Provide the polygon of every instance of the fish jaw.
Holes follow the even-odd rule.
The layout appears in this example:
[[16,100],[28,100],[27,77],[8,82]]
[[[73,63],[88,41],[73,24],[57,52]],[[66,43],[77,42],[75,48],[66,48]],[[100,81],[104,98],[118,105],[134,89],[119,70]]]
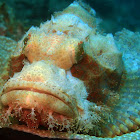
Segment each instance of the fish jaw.
[[[3,108],[2,117],[6,120],[2,122],[2,123],[8,124],[8,120],[9,122],[9,126],[11,123],[9,119],[9,118],[13,117],[13,118],[17,119],[25,124],[30,128],[34,127],[37,128],[41,125],[42,126],[49,127],[49,129],[56,127],[65,125],[66,122],[70,124],[78,118],[79,114],[79,113],[76,101],[59,87],[59,85],[52,86],[52,83],[49,83],[49,80],[45,79],[46,78],[42,79],[41,71],[40,73],[40,77],[35,77],[37,71],[33,70],[36,69],[38,65],[43,67],[47,63],[43,62],[37,62],[36,64],[32,64],[28,66],[19,73],[12,78],[8,80],[8,81],[4,86],[3,92],[1,97],[1,101]],[[24,71],[29,70],[27,73]],[[53,121],[53,124],[49,124]],[[42,70],[40,67],[40,71]],[[38,124],[37,126],[34,124]],[[46,70],[49,71],[49,69]],[[62,75],[64,75],[63,72]],[[50,78],[52,78],[51,75]],[[28,72],[31,71],[33,72]],[[48,77],[50,76],[45,76]]]

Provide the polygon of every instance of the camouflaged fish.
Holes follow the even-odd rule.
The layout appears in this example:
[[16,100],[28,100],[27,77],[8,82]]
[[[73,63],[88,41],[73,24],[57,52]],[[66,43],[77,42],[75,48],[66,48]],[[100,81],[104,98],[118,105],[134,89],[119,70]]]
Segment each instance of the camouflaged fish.
[[99,33],[96,22],[95,13],[93,9],[74,2],[69,7],[58,13],[49,21],[47,21],[38,27],[31,27],[29,30],[18,43],[15,42],[9,38],[4,37],[0,37],[1,46],[0,47],[0,52],[1,65],[0,69],[1,73],[0,116],[0,127],[6,127],[38,135],[41,137],[73,139],[116,139],[131,138],[138,139],[140,136],[140,82],[140,68],[139,66],[140,62],[139,53],[140,37],[139,33],[134,33],[125,29],[121,32],[116,33],[115,37],[111,34],[103,35]]

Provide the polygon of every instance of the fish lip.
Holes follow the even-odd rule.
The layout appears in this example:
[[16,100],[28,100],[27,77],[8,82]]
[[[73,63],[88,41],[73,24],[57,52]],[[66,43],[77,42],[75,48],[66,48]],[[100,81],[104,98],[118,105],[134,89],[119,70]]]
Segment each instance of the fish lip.
[[[71,96],[70,96],[66,93],[60,90],[59,89],[57,93],[54,92],[56,92],[58,87],[57,86],[53,86],[48,84],[48,85],[44,83],[33,82],[31,81],[24,81],[26,82],[25,86],[20,80],[17,80],[17,83],[19,84],[15,84],[13,79],[10,81],[8,81],[8,84],[5,84],[1,97],[6,94],[8,94],[13,91],[27,91],[27,92],[29,91],[38,93],[44,95],[50,95],[56,98],[61,101],[72,110],[73,117],[71,118],[74,118],[78,116],[79,116],[78,108],[76,104],[75,100],[72,100]],[[43,87],[42,86],[43,84],[46,88],[48,86],[49,88],[48,89]],[[32,86],[33,85],[35,86]],[[41,86],[38,86],[39,85]]]
[[[26,124],[13,124],[11,123],[8,127],[16,130],[23,131],[28,133],[29,132],[30,133],[35,132],[32,134],[38,135],[39,132],[43,132],[41,131],[42,129],[44,133],[45,132],[50,135],[49,137],[52,138],[51,137],[51,133],[52,131],[48,129],[33,128],[28,127]],[[13,89],[9,90],[2,95],[7,94],[9,94],[15,91],[15,92],[18,91],[21,91],[23,90],[23,88],[20,88],[21,89],[19,90],[19,88],[17,88],[16,87],[16,91],[14,87]],[[60,119],[61,117],[61,116],[66,118],[70,120],[73,120],[74,118],[69,116],[68,114],[68,116],[64,114],[62,114],[58,112],[53,111],[55,112],[52,113],[58,113],[58,115],[60,115]],[[20,114],[19,116],[17,115],[18,116],[14,115],[16,116],[11,116],[17,118],[20,122]],[[35,111],[37,111],[41,116],[42,112],[42,110],[40,113],[38,109],[35,109]],[[33,89],[29,90],[27,90],[28,88],[26,90],[24,89],[25,91],[30,91],[34,92]],[[25,129],[23,130],[20,130],[20,127],[21,129],[23,125]],[[30,110],[30,109],[25,107],[25,109],[23,106],[23,109],[27,110],[26,109]],[[26,121],[23,120],[23,122],[27,123],[26,122]],[[57,130],[57,133],[59,133],[59,130]],[[11,111],[16,111],[14,109]],[[47,135],[44,137],[48,137]],[[28,130],[29,131],[26,131],[24,130]],[[6,108],[8,107],[6,106],[5,106]],[[16,126],[16,128],[13,127]],[[54,117],[55,119],[55,116]],[[43,122],[43,119],[42,120]],[[42,125],[43,127],[43,124]]]
[[30,91],[35,92],[42,94],[48,94],[53,96],[64,102],[66,105],[67,103],[63,100],[61,100],[63,99],[58,96],[56,96],[50,92],[48,92],[44,90],[39,90],[38,88],[24,87],[25,88],[19,87],[15,87],[9,90],[5,90],[7,91],[5,92],[1,95],[7,94],[9,92],[13,91],[17,91],[21,90],[22,92],[22,90],[26,91]]
[[[59,90],[59,94],[58,93],[57,94],[55,94],[56,91],[54,92],[54,90],[57,90],[57,87],[56,86],[49,85],[44,83],[32,82],[31,81],[25,81],[26,82],[26,85],[23,84],[22,82],[20,82],[20,80],[17,80],[18,84],[13,84],[14,83],[14,80],[12,80],[8,83],[8,86],[6,85],[4,86],[2,94],[1,94],[1,96],[9,92],[14,90],[26,90],[26,91],[33,91],[33,92],[37,92],[41,94],[49,94],[59,99],[64,102],[64,103],[67,104],[67,100],[69,100],[70,102],[71,99],[70,96],[67,93],[63,92],[63,91]],[[53,91],[50,90],[50,87],[53,87],[51,89],[54,89]],[[49,87],[49,88],[47,88],[46,89],[44,87]],[[62,97],[60,96],[61,93]],[[44,87],[42,87],[42,84]],[[12,86],[11,83],[12,83]],[[28,85],[28,84],[30,84]],[[41,86],[40,85],[41,85]]]

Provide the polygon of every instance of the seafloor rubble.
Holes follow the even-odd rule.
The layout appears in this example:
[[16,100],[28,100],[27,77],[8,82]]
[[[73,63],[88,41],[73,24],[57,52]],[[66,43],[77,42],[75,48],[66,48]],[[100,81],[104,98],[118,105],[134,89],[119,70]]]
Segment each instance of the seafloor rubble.
[[91,7],[84,7],[84,4],[80,5],[76,2],[75,2],[61,12],[55,13],[51,20],[41,24],[40,27],[31,27],[21,40],[17,43],[9,38],[3,37],[0,38],[1,44],[0,49],[1,68],[0,66],[1,76],[1,90],[0,107],[1,111],[0,118],[0,126],[31,133],[42,137],[76,139],[108,139],[107,137],[111,137],[109,139],[130,138],[132,137],[136,139],[140,136],[139,125],[140,127],[140,112],[139,105],[140,101],[139,92],[139,67],[140,59],[138,54],[140,42],[139,40],[140,36],[139,33],[134,33],[125,29],[115,34],[115,37],[111,34],[101,34],[98,28],[95,12]]

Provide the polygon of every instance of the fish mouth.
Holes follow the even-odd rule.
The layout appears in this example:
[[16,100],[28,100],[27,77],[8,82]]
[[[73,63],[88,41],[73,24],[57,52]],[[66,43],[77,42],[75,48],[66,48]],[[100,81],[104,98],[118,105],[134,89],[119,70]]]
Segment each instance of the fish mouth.
[[[18,84],[12,82],[8,82],[5,86],[3,93],[1,97],[1,101],[5,111],[4,112],[3,114],[9,114],[6,112],[10,112],[8,117],[6,115],[6,118],[12,117],[13,118],[18,121],[18,125],[16,125],[16,128],[23,126],[26,127],[31,130],[35,128],[39,131],[40,127],[48,131],[53,129],[57,131],[61,129],[65,130],[65,126],[66,127],[75,121],[75,120],[78,116],[78,112],[75,101],[72,100],[70,96],[60,90],[57,89],[57,93],[56,90],[57,87],[53,87],[47,86],[42,84],[43,85],[36,83],[35,82],[33,87],[30,86],[34,83],[28,82],[25,83],[27,84],[23,84],[23,82],[18,82]],[[51,87],[49,88],[53,90],[47,90],[47,87]],[[12,123],[11,127],[15,125]]]
[[5,86],[3,93],[1,97],[1,101],[4,106],[17,102],[24,108],[30,109],[35,108],[40,109],[38,110],[44,109],[45,111],[46,107],[48,110],[52,110],[52,111],[69,117],[72,118],[76,116],[77,116],[77,111],[76,102],[65,92],[64,92],[56,86],[53,86],[47,83],[47,84],[35,82],[27,81],[21,81],[23,82],[17,81],[19,82],[14,83],[14,81],[9,81],[11,82],[7,82],[7,83]]

